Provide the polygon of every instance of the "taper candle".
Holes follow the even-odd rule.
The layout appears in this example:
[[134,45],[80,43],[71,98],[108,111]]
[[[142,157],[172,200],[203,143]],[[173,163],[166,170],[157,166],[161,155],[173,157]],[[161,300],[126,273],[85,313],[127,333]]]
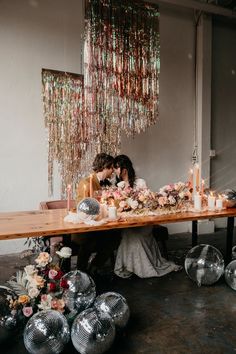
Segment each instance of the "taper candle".
[[89,193],[90,195],[89,194],[90,198],[93,198],[93,176],[91,173],[90,178],[90,188]]
[[72,189],[70,183],[67,187],[67,211],[70,211],[70,207],[71,193]]

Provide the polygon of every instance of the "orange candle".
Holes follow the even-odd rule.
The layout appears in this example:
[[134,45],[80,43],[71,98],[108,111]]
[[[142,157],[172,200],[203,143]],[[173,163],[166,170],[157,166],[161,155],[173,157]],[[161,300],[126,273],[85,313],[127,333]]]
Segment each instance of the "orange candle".
[[190,169],[189,172],[189,187],[190,189],[193,188],[193,169]]
[[91,173],[90,178],[90,198],[93,198],[93,176]]
[[204,179],[202,179],[201,192],[202,195],[204,195],[204,186],[205,182]]
[[70,183],[67,187],[67,211],[71,210],[70,209],[70,205],[71,195],[71,187]]
[[83,196],[85,198],[86,198],[86,194],[87,190],[86,184],[84,184],[83,189],[84,189]]

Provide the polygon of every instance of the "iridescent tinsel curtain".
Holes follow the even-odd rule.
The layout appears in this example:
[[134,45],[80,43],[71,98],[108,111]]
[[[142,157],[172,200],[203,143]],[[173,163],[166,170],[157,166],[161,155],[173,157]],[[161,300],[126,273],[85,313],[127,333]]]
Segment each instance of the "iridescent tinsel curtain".
[[85,36],[84,59],[85,118],[88,123],[89,129],[88,133],[96,149],[94,153],[102,151],[115,155],[119,152],[121,133],[122,129],[129,137],[141,132],[151,125],[157,122],[159,90],[158,80],[160,63],[159,58],[159,14],[157,6],[137,0],[86,0],[85,15]]
[[83,102],[84,98],[83,87],[83,76],[76,74],[67,73],[58,71],[43,69],[42,72],[43,96],[43,103],[45,123],[48,134],[48,177],[49,195],[53,195],[53,182],[54,162],[58,163],[61,180],[61,196],[65,198],[66,188],[68,184],[74,185],[81,176],[81,158],[85,158],[85,151],[87,150],[88,134],[89,127],[83,117]]

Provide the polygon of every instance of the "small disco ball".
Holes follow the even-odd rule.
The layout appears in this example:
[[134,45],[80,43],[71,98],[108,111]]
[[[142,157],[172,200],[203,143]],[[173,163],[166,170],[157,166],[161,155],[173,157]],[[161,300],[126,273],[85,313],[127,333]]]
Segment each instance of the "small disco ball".
[[78,313],[86,309],[91,306],[94,301],[96,297],[96,287],[94,282],[92,278],[87,274],[78,270],[74,270],[76,271],[71,271],[66,274],[61,278],[67,282],[68,288],[64,290],[63,296],[63,300],[64,300],[67,307],[70,311]]
[[233,260],[226,266],[224,274],[225,276],[226,283],[234,290],[236,290],[236,260]]
[[103,353],[108,350],[111,346],[114,340],[115,336],[115,326],[113,321],[111,317],[106,313],[100,312],[93,308],[89,308],[80,313],[75,319],[72,326],[71,333],[71,339],[74,346],[77,351],[81,354],[99,354]]
[[112,318],[114,322],[117,329],[123,329],[127,324],[129,319],[130,313],[130,311],[126,300],[123,296],[118,293],[112,292],[109,292],[102,294],[97,297],[94,303],[94,307],[99,311],[101,311],[109,314]]
[[218,281],[224,271],[224,260],[221,252],[214,247],[206,244],[202,244],[194,247],[187,253],[185,260],[185,270],[189,277],[200,286],[203,285],[210,285]]
[[236,205],[236,191],[231,189],[227,189],[224,193],[224,195],[226,199],[226,207],[228,208],[235,207]]
[[64,315],[57,311],[53,310],[44,310],[34,314],[29,320],[26,325],[24,331],[24,343],[26,348],[29,353],[36,354],[54,354],[60,353],[63,351],[65,344],[67,344],[70,338],[70,333],[69,326],[66,319]]
[[2,343],[11,338],[14,333],[14,331],[18,329],[18,325],[20,321],[20,311],[17,311],[11,308],[11,302],[16,300],[17,299],[17,295],[10,289],[9,288],[4,286],[0,286],[0,343]]
[[84,220],[92,220],[96,218],[99,214],[100,210],[100,205],[98,201],[96,199],[92,198],[85,198],[78,204],[77,208],[77,212],[79,219]]

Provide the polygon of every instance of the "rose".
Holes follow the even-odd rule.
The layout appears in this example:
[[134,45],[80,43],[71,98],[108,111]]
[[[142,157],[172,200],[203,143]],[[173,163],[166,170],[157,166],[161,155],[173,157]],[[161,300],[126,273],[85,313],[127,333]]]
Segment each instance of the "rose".
[[55,292],[56,290],[56,284],[51,282],[50,281],[47,285],[49,292]]
[[47,252],[41,252],[37,258],[36,257],[35,261],[38,265],[38,267],[45,267],[48,263],[52,261],[52,259],[49,253]]
[[18,298],[18,303],[23,304],[21,305],[27,304],[30,300],[29,296],[27,295],[20,295]]
[[35,274],[32,278],[32,283],[36,285],[37,287],[42,288],[44,286],[45,280],[44,281],[43,277],[36,275]]
[[62,278],[61,277],[65,274],[60,270],[58,270],[57,274],[54,278],[54,280],[58,280]]
[[59,272],[54,269],[50,269],[48,273],[49,280],[50,279],[55,279],[56,275],[57,276],[58,273]]
[[66,289],[70,288],[69,287],[67,280],[63,279],[61,279],[60,284],[61,288]]
[[62,247],[60,251],[56,251],[57,254],[62,258],[70,258],[72,254],[72,249],[69,247]]
[[31,298],[36,298],[39,294],[39,290],[35,287],[30,287],[28,290],[28,294],[30,297]]
[[52,300],[51,304],[51,308],[56,310],[60,312],[63,312],[64,311],[65,303],[63,299],[58,299],[56,298]]
[[32,315],[33,311],[32,307],[30,306],[24,306],[22,310],[25,317],[30,317]]
[[28,265],[24,267],[24,270],[26,274],[28,277],[32,277],[33,275],[37,273],[37,270],[34,265]]

